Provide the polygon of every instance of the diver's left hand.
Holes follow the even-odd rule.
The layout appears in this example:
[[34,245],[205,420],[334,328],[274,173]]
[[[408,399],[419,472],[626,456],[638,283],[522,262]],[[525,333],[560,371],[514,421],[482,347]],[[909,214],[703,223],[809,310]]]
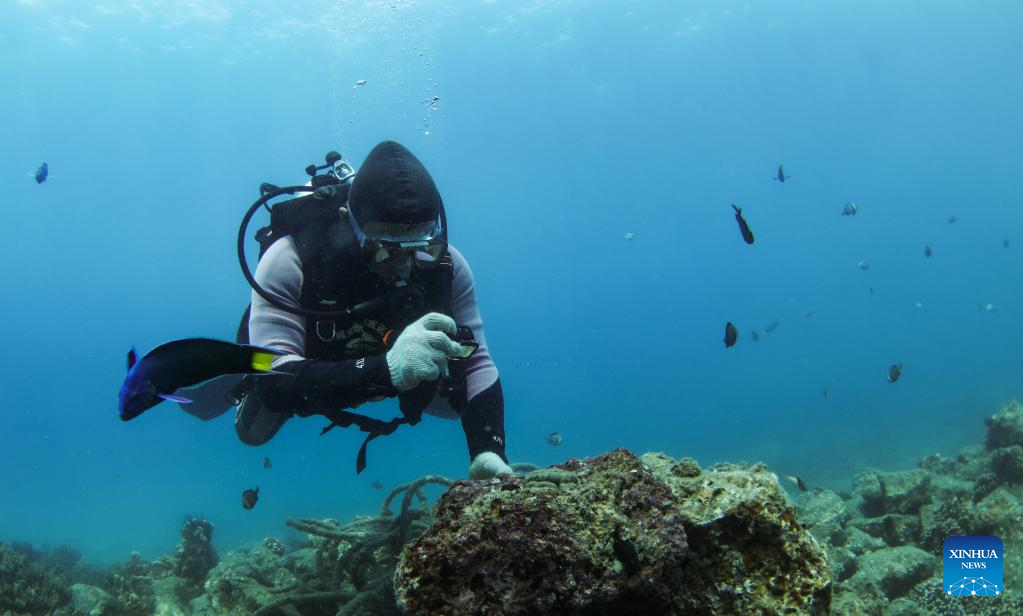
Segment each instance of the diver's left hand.
[[505,475],[513,475],[514,472],[510,466],[504,462],[498,454],[489,451],[478,454],[470,465],[469,474],[470,479],[475,480],[483,480]]

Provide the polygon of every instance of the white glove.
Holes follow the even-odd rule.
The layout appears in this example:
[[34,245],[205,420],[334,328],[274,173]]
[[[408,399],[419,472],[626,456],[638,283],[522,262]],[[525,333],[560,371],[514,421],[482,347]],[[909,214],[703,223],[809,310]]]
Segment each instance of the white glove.
[[428,313],[405,328],[385,356],[390,373],[392,384],[401,392],[413,389],[422,382],[436,380],[446,371],[449,357],[460,356],[463,348],[448,335],[457,336],[457,327],[452,318],[439,313]]
[[513,475],[514,471],[496,453],[490,452],[484,452],[477,455],[470,465],[469,474],[470,479],[475,480],[483,480],[492,478],[503,475]]

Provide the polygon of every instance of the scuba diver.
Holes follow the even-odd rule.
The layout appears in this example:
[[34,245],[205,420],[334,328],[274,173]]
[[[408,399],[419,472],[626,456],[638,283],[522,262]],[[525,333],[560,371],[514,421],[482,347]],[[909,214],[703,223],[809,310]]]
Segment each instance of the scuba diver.
[[[505,454],[503,393],[499,376],[488,350],[476,297],[473,275],[464,257],[448,242],[446,218],[440,193],[427,170],[407,148],[393,141],[383,141],[371,151],[357,172],[335,152],[328,153],[326,165],[305,169],[312,179],[308,186],[283,188],[264,183],[261,198],[250,209],[239,232],[239,259],[253,289],[251,305],[239,328],[238,341],[283,351],[272,363],[272,374],[209,382],[207,396],[193,392],[189,413],[216,415],[226,399],[239,404],[234,426],[241,441],[254,447],[269,441],[292,416],[324,415],[331,423],[322,431],[354,425],[367,434],[357,457],[357,472],[366,467],[366,447],[372,439],[394,432],[401,424],[418,424],[423,413],[461,420],[469,451],[471,479],[484,479],[512,473]],[[261,256],[254,276],[249,270],[244,255],[245,230],[252,215],[272,198],[301,191],[310,193],[272,206],[270,225],[257,232]],[[402,416],[386,422],[353,412],[358,405],[397,396]]]

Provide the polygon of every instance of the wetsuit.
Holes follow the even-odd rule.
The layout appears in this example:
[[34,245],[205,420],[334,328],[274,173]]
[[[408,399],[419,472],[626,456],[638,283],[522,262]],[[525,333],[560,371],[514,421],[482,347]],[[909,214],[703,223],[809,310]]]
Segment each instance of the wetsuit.
[[[304,416],[355,407],[365,402],[396,395],[382,348],[385,329],[376,318],[358,318],[333,335],[346,349],[343,359],[332,361],[306,356],[307,336],[319,334],[310,331],[307,318],[274,307],[254,291],[249,322],[249,340],[251,344],[281,349],[289,354],[275,360],[274,369],[287,375],[262,377],[257,380],[258,407],[246,409],[244,402],[236,419],[236,428],[242,441],[256,446],[268,441],[292,414]],[[457,324],[470,327],[480,347],[471,357],[463,361],[466,401],[461,413],[446,398],[435,395],[425,412],[442,417],[460,417],[467,441],[470,459],[485,451],[494,452],[507,462],[504,450],[504,400],[498,373],[489,353],[476,298],[473,274],[463,256],[454,247],[448,246],[453,268],[451,315]],[[256,273],[257,282],[275,298],[286,305],[299,306],[304,274],[299,252],[292,237],[288,236],[274,242],[260,260]]]

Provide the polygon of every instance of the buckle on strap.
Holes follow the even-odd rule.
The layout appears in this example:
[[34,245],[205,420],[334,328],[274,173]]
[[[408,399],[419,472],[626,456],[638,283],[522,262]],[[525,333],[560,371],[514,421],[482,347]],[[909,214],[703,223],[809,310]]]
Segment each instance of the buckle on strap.
[[[330,342],[334,340],[336,333],[336,323],[332,320],[318,319],[315,324],[315,329],[317,337],[324,342]],[[325,334],[324,325],[329,324],[329,334]]]

